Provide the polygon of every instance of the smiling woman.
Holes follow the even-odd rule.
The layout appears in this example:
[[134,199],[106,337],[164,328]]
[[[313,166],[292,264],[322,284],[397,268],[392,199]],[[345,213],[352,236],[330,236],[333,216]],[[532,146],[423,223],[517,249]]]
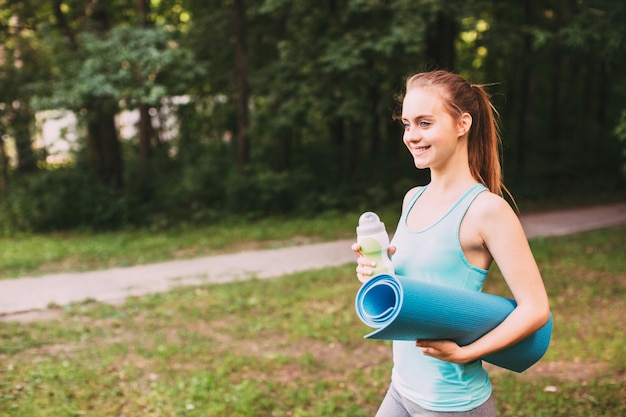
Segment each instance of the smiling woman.
[[[481,291],[492,262],[496,262],[517,304],[508,316],[497,326],[469,344],[462,345],[452,340],[393,340],[394,366],[389,390],[376,417],[421,416],[473,416],[490,417],[496,415],[491,383],[480,359],[512,346],[525,339],[547,323],[550,317],[548,299],[541,276],[518,217],[502,195],[508,192],[503,184],[498,150],[499,140],[494,109],[485,90],[480,85],[472,85],[458,75],[445,71],[433,71],[408,77],[400,118],[404,127],[403,140],[417,168],[430,170],[431,183],[410,189],[405,196],[401,216],[389,250],[396,275],[409,284],[415,280],[477,292]],[[371,277],[375,262],[361,255],[358,259],[357,276],[362,283]],[[360,248],[356,243],[353,248],[357,254]]]

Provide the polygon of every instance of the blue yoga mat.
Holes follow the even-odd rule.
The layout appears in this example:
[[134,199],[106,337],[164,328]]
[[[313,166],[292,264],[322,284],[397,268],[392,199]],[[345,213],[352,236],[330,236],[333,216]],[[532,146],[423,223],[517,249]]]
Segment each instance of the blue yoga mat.
[[[357,294],[355,303],[358,316],[368,326],[377,329],[364,337],[370,339],[395,340],[452,340],[463,346],[471,343],[500,324],[513,310],[516,305],[514,300],[490,294],[435,284],[399,276],[383,274],[374,277],[362,285]],[[523,372],[539,360],[545,353],[550,342],[552,330],[552,315],[549,322],[533,334],[514,345],[484,357],[483,361],[517,372]]]

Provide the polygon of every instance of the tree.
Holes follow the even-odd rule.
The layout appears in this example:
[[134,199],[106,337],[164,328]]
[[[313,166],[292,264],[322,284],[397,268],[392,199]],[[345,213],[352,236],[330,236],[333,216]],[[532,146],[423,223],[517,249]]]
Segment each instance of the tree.
[[456,44],[459,34],[459,24],[458,20],[459,10],[462,6],[458,1],[452,0],[446,0],[446,1],[434,3],[426,33],[426,54],[428,61],[428,67],[452,71],[456,70]]
[[33,35],[35,16],[33,11],[26,8],[19,2],[5,1],[0,16],[0,82],[3,94],[0,114],[5,126],[5,133],[14,139],[15,145],[17,173],[22,174],[33,173],[37,168],[38,158],[33,149],[32,127],[34,118],[34,112],[29,103],[30,92],[22,87],[42,76],[46,70],[38,41]]
[[[105,183],[119,188],[123,177],[128,187],[112,191],[125,204],[130,201],[138,217],[165,207],[158,202],[167,201],[178,212],[193,206],[199,215],[244,207],[260,215],[274,208],[311,210],[355,206],[365,198],[382,202],[405,192],[416,181],[428,181],[428,173],[414,170],[401,143],[401,128],[391,116],[400,109],[396,94],[402,92],[404,77],[413,72],[437,68],[454,69],[475,83],[486,83],[501,116],[505,175],[513,190],[517,185],[540,195],[560,190],[582,189],[580,183],[614,185],[621,148],[613,133],[626,99],[625,2],[617,0],[525,0],[517,3],[488,0],[326,0],[264,0],[256,3],[239,0],[0,0],[0,41],[7,52],[0,73],[5,106],[0,115],[6,133],[15,136],[20,124],[10,117],[17,108],[22,112],[24,132],[32,132],[32,112],[22,103],[32,103],[35,108],[69,108],[80,118],[84,142],[75,167],[63,168],[79,179],[85,167],[96,170]],[[189,101],[179,109],[179,137],[163,145],[150,127],[148,109],[158,109],[164,98],[183,93]],[[120,143],[113,119],[119,109],[140,109],[139,135],[132,143]],[[19,17],[21,34],[8,31],[13,14]],[[17,70],[17,57],[28,63]]]
[[238,165],[242,168],[249,164],[250,160],[250,146],[248,133],[249,123],[249,92],[248,79],[247,56],[247,31],[246,12],[245,5],[243,0],[234,0],[233,4],[235,41],[235,69],[236,85],[237,119],[238,159]]
[[[151,123],[150,108],[149,104],[143,102],[138,104],[139,116],[139,145],[142,164],[145,172],[148,163],[152,156],[152,143],[155,138],[154,131]],[[149,16],[150,6],[149,0],[137,0],[137,5],[138,27],[142,28],[146,28],[150,27],[152,23]],[[137,80],[140,82],[143,80]]]
[[[425,49],[425,21],[420,13],[421,2],[399,1],[389,3],[352,1],[323,3],[302,1],[296,3],[285,1],[266,3],[259,11],[260,16],[275,22],[275,28],[264,31],[271,34],[253,39],[264,39],[268,46],[254,46],[274,59],[263,66],[255,64],[255,77],[253,83],[253,96],[258,97],[255,118],[260,119],[270,138],[283,136],[299,142],[291,145],[301,149],[303,145],[314,158],[298,155],[296,162],[308,164],[318,179],[327,178],[335,185],[352,182],[362,175],[367,175],[367,166],[392,161],[400,148],[391,137],[399,133],[390,116],[394,109],[393,94],[400,89],[402,79],[420,61]],[[290,151],[281,151],[272,145],[277,155],[291,155]],[[398,164],[390,164],[388,173],[398,169]],[[283,141],[281,146],[287,148],[289,142]],[[267,52],[270,45],[274,45],[274,51]],[[311,153],[313,146],[318,153]]]
[[[54,81],[54,87],[45,86],[40,89],[49,88],[49,98],[43,96],[38,102],[39,107],[66,108],[85,116],[91,164],[103,181],[115,187],[122,186],[122,153],[114,118],[119,112],[119,103],[123,102],[128,109],[138,108],[146,113],[150,105],[158,105],[164,96],[184,93],[192,81],[200,72],[189,52],[179,47],[172,32],[160,26],[148,28],[119,24],[103,32],[82,31],[77,44],[78,50],[69,56],[73,63],[65,66],[66,70]],[[149,122],[149,115],[144,114],[140,126],[139,148],[142,162],[146,165],[151,153]],[[107,22],[107,10],[103,10],[100,22]]]

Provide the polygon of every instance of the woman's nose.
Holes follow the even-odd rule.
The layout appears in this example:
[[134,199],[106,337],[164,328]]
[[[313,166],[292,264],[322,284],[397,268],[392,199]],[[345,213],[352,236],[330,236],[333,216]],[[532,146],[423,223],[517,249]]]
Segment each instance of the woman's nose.
[[410,127],[406,129],[404,133],[404,137],[405,141],[413,142],[418,141],[422,138],[419,134],[418,129],[412,128],[411,129]]

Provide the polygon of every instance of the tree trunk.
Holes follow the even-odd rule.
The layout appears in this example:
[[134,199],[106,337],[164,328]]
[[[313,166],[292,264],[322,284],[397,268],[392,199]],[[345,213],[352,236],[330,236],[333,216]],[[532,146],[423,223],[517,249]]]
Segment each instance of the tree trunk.
[[278,171],[288,171],[291,167],[291,157],[292,153],[291,144],[293,133],[293,126],[281,126],[277,133],[276,142],[277,140],[277,145],[275,155],[275,169]]
[[140,104],[138,109],[139,113],[139,119],[138,124],[140,155],[142,169],[147,170],[153,154],[152,149],[152,140],[154,132],[151,123],[151,117],[149,113],[149,106],[146,104]]
[[90,150],[90,155],[92,166],[98,176],[104,183],[116,188],[121,188],[123,185],[123,164],[120,144],[114,118],[118,110],[117,106],[114,100],[110,100],[93,104],[89,111],[87,123],[88,127],[88,139]]
[[61,6],[63,2],[62,0],[53,0],[53,11],[55,18],[57,27],[62,33],[68,41],[72,51],[76,51],[78,48],[75,35],[73,31],[70,27],[66,17],[62,10]]
[[454,17],[454,12],[449,5],[444,5],[436,13],[436,15],[426,31],[426,52],[428,59],[428,63],[432,69],[441,69],[453,71],[456,65],[456,55],[455,42],[458,36],[459,30],[459,26]]
[[[149,105],[142,102],[139,106],[139,124],[138,128],[139,136],[139,143],[141,164],[144,172],[147,172],[153,154],[152,149],[152,144],[154,137],[154,130],[151,123],[151,117],[149,111]],[[137,0],[138,24],[141,27],[145,28],[150,25],[149,16],[150,4],[149,0]]]
[[0,135],[0,191],[6,191],[8,184],[8,158],[6,152],[4,139]]
[[15,140],[17,159],[17,171],[20,173],[27,173],[34,172],[37,168],[37,159],[32,144],[32,139],[30,131],[30,125],[32,122],[34,117],[31,111],[27,110],[25,104],[21,104],[18,108],[14,109],[13,115],[12,128]]
[[[336,158],[334,163],[335,169],[335,176],[338,180],[346,178],[347,176],[348,169],[346,169],[346,164],[344,156],[344,151],[346,139],[344,124],[344,119],[339,117],[333,117],[329,123],[329,127],[332,144]],[[358,152],[358,148],[356,148],[354,153]]]
[[369,90],[368,95],[368,99],[370,106],[370,121],[372,124],[368,132],[371,136],[371,150],[372,160],[376,163],[380,163],[385,156],[383,150],[381,138],[382,135],[380,123],[380,116],[378,111],[379,105],[379,98],[377,86],[372,86]]
[[[17,157],[17,170],[19,174],[30,173],[36,171],[37,167],[37,162],[36,155],[33,149],[32,137],[30,128],[34,121],[35,114],[28,104],[28,100],[23,94],[20,94],[19,87],[17,91],[13,90],[9,97],[3,97],[4,101],[13,104],[9,104],[8,112],[12,120],[9,128],[14,137]],[[22,54],[20,43],[18,39],[23,36],[22,32],[23,28],[20,23],[16,27],[15,49],[14,53],[15,59]],[[23,70],[16,68],[16,76],[20,79],[19,73]]]
[[[516,162],[518,175],[522,176],[526,171],[526,166],[527,160],[526,155],[526,151],[529,147],[530,137],[528,130],[529,109],[531,108],[532,94],[533,87],[531,58],[532,54],[532,35],[526,32],[523,36],[523,44],[521,56],[521,64],[520,96],[518,114],[518,132],[516,152]],[[534,0],[524,0],[524,24],[531,28],[534,23]]]
[[248,97],[249,93],[248,72],[247,74],[246,35],[245,4],[243,0],[234,0],[234,26],[236,43],[235,56],[236,93],[237,119],[238,163],[240,169],[246,166],[250,161],[250,146],[248,133],[249,123]]
[[[121,147],[115,123],[115,117],[119,110],[116,97],[109,99],[99,99],[85,104],[87,110],[88,140],[93,167],[101,180],[112,187],[120,189],[123,185],[123,167]],[[110,29],[113,23],[108,3],[103,0],[94,0],[91,12],[91,20],[97,33],[104,34]]]
[[[552,59],[551,66],[551,72],[550,111],[551,114],[549,128],[549,136],[547,157],[549,162],[557,161],[560,153],[562,129],[561,128],[561,115],[563,107],[560,104],[560,83],[563,78],[561,46],[559,39],[558,34],[561,29],[561,22],[563,10],[559,2],[557,2],[554,12],[554,27],[551,29],[554,37],[554,42],[551,55]],[[551,163],[553,170],[551,174],[553,180],[558,179],[559,173],[559,165]]]
[[137,0],[138,23],[139,27],[148,27],[150,22],[149,21],[150,4],[150,0]]

